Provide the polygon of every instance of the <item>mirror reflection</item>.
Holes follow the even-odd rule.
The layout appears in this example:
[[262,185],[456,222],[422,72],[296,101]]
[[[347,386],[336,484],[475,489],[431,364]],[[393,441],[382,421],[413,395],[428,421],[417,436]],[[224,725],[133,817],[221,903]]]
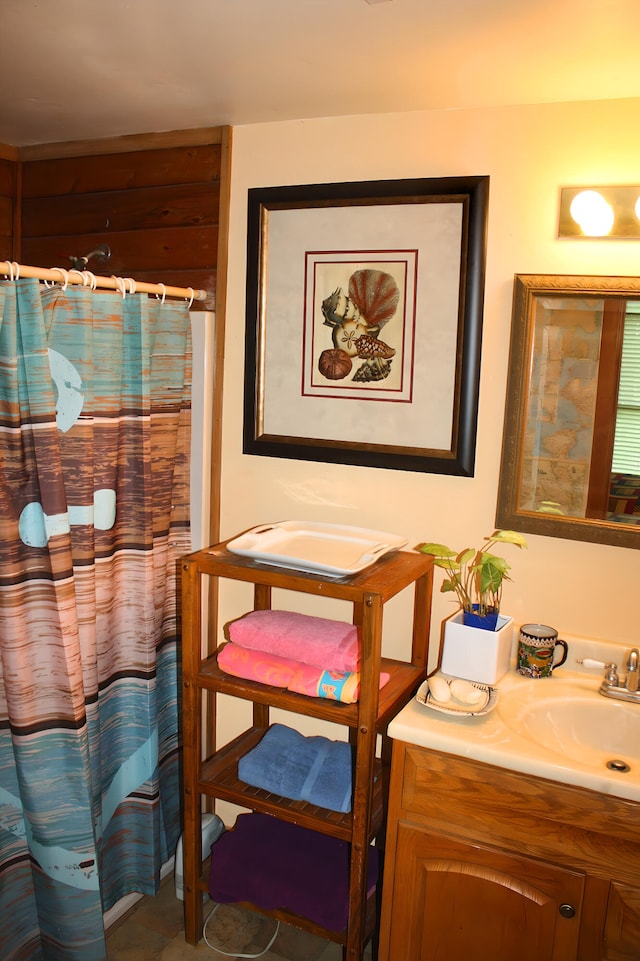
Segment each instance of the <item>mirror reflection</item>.
[[571,277],[515,275],[512,334],[502,462],[496,526],[580,539],[633,546],[640,543],[640,282],[635,278]]

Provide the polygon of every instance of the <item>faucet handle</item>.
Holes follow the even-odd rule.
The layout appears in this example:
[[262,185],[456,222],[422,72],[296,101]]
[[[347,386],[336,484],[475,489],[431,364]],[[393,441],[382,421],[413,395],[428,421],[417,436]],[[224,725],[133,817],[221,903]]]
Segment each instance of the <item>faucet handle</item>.
[[577,663],[581,664],[586,668],[604,669],[604,682],[610,685],[617,686],[619,682],[617,664],[612,662],[608,663],[599,660],[588,658],[578,658]]
[[604,668],[604,681],[611,686],[619,686],[619,678],[617,664],[612,662],[605,665]]

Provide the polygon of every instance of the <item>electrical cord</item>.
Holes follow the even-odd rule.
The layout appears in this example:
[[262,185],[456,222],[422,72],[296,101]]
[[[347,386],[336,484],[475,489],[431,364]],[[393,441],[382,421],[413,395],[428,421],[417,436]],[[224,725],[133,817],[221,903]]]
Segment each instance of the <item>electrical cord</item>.
[[231,952],[225,951],[211,943],[208,939],[206,933],[207,924],[213,915],[221,905],[217,902],[212,908],[205,920],[203,927],[203,938],[205,942],[210,948],[218,953],[228,957],[248,959],[254,959],[262,957],[273,945],[279,932],[280,926],[280,921],[276,921],[276,927],[274,933],[265,948],[259,952],[254,954],[250,953],[243,953],[235,951]]

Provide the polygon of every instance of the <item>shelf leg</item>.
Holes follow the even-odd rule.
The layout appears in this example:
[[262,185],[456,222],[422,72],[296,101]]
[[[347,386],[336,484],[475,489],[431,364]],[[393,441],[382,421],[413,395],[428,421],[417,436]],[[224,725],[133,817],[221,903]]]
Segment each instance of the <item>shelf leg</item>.
[[366,596],[362,611],[362,636],[361,673],[359,721],[357,733],[357,761],[354,787],[352,840],[349,891],[349,918],[347,930],[346,961],[361,961],[363,953],[368,882],[369,837],[372,800],[371,787],[373,783],[376,742],[376,719],[378,708],[380,661],[380,640],[382,628],[382,603],[379,595],[371,594]]
[[185,940],[195,946],[202,937],[203,911],[202,894],[198,884],[202,861],[202,847],[200,797],[196,787],[199,776],[201,748],[201,698],[196,684],[191,679],[198,673],[200,660],[202,619],[201,610],[201,576],[196,564],[188,559],[182,563],[182,602],[183,700],[183,809],[184,908]]

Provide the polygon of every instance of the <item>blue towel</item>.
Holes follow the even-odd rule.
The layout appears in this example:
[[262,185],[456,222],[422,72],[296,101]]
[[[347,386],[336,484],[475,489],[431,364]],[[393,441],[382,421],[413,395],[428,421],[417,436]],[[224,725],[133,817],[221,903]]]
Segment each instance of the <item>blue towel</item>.
[[248,784],[275,793],[293,800],[303,800],[339,812],[349,812],[352,805],[352,748],[347,742],[333,741],[321,736],[306,737],[298,732],[282,724],[273,724],[257,746],[240,759],[238,766],[239,777]]

